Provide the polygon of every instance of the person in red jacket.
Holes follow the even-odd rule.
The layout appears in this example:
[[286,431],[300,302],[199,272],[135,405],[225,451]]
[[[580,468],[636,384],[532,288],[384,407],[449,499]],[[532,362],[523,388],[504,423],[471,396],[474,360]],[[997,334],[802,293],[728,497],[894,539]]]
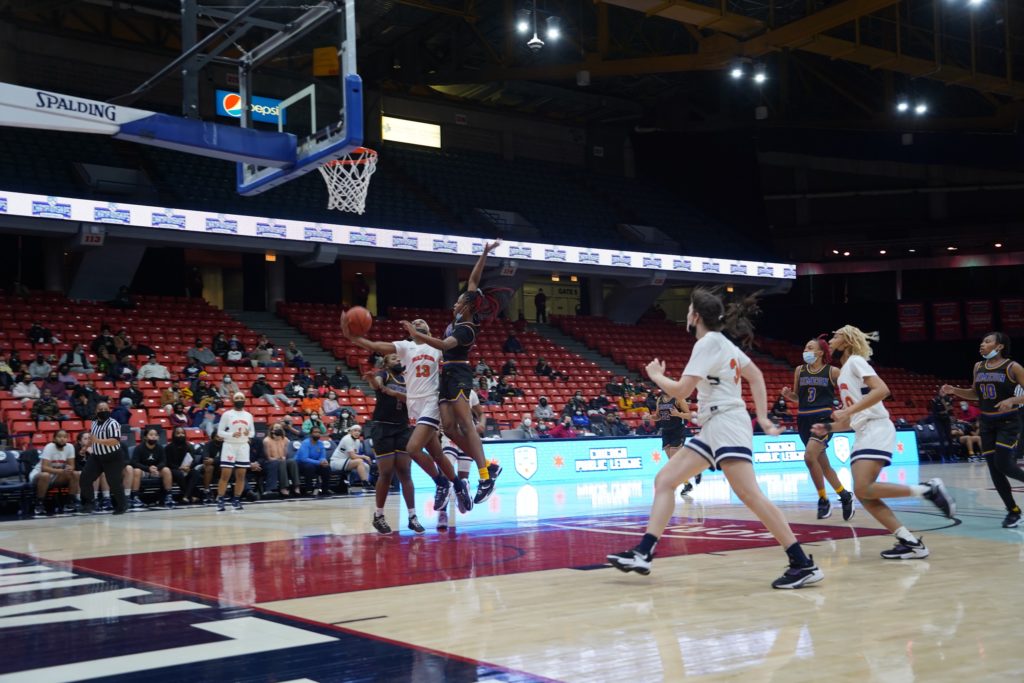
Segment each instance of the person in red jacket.
[[578,436],[572,422],[571,416],[566,415],[562,417],[562,422],[556,425],[548,431],[550,438],[573,438]]

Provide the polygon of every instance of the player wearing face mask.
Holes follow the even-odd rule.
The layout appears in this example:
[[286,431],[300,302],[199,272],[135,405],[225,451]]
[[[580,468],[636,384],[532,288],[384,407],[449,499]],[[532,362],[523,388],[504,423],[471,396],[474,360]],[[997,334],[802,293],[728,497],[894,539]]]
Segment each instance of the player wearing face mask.
[[225,411],[220,420],[217,431],[223,441],[220,458],[220,478],[218,484],[217,512],[223,512],[226,508],[226,491],[230,478],[234,475],[234,492],[230,501],[235,511],[242,511],[243,507],[240,498],[245,485],[245,475],[250,466],[250,450],[249,441],[255,433],[254,420],[252,414],[245,410],[245,395],[239,392],[233,395],[233,409]]
[[828,518],[832,515],[831,505],[827,497],[824,483],[826,479],[840,497],[843,518],[846,522],[854,516],[853,495],[844,488],[838,476],[830,464],[826,450],[831,434],[816,436],[810,432],[815,423],[830,424],[836,398],[839,369],[831,364],[831,353],[827,342],[823,336],[807,342],[803,352],[804,364],[795,369],[793,387],[783,389],[782,395],[785,400],[798,404],[798,428],[800,437],[805,445],[804,459],[819,498],[817,514],[818,519]]

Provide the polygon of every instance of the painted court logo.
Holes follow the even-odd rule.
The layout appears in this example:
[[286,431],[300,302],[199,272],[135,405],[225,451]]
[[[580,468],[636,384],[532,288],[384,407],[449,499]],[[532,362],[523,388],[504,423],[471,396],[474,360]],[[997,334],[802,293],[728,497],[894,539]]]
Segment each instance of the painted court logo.
[[458,254],[458,245],[456,241],[452,239],[432,239],[432,251],[436,252]]
[[417,237],[407,235],[403,234],[404,235],[392,235],[392,248],[419,249],[419,241]]
[[349,244],[353,245],[372,246],[377,246],[377,234],[374,232],[366,230],[362,231],[354,230],[349,234]]
[[205,220],[205,230],[208,232],[230,234],[237,234],[238,230],[238,224],[237,220],[226,218],[223,214],[219,214],[215,217],[207,217]]
[[155,211],[151,213],[151,227],[175,229],[182,230],[186,228],[186,217],[182,214],[176,214],[170,209],[164,209],[161,211]]
[[692,263],[691,259],[673,259],[673,270],[679,270],[692,271]]
[[268,220],[266,221],[260,221],[256,223],[256,233],[258,237],[282,238],[286,238],[287,234],[287,229],[286,225],[273,223]]
[[305,226],[303,229],[305,240],[310,241],[333,242],[333,232],[332,228],[317,224],[316,226]]
[[566,262],[567,258],[567,254],[566,250],[557,248],[545,248],[544,255],[544,260],[551,261]]
[[37,217],[67,219],[71,219],[71,205],[67,203],[62,203],[55,197],[49,197],[44,201],[32,201],[32,215]]
[[525,446],[514,449],[513,453],[516,472],[520,474],[525,479],[529,480],[537,472],[538,466],[537,450],[533,447],[527,447]]
[[126,225],[130,223],[131,217],[129,210],[119,208],[116,203],[111,203],[104,206],[95,206],[93,212],[95,222],[108,223]]
[[582,264],[600,264],[600,256],[598,252],[590,251],[578,251],[578,262]]

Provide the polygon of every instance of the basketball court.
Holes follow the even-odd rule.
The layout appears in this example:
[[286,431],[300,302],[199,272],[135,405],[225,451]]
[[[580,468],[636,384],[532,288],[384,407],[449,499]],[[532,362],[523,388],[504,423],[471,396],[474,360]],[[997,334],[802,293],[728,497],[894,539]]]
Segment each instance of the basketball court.
[[[892,540],[862,512],[845,524],[838,517],[817,521],[806,475],[795,470],[776,499],[826,575],[826,581],[798,592],[770,589],[784,558],[766,531],[731,497],[720,475],[711,475],[678,507],[650,577],[621,574],[604,563],[604,555],[632,544],[645,523],[651,492],[650,481],[620,482],[597,495],[573,485],[499,486],[483,520],[471,512],[454,532],[437,535],[428,491],[420,491],[419,514],[429,532],[380,536],[371,529],[369,497],[250,504],[244,512],[217,514],[208,508],[12,522],[0,526],[2,614],[10,650],[24,656],[4,659],[2,680],[83,680],[116,674],[171,681],[185,675],[200,680],[715,680],[958,680],[1000,681],[1021,676],[1015,630],[1018,606],[996,589],[1012,586],[1020,574],[1022,531],[999,528],[999,506],[983,465],[921,466],[920,477],[943,476],[961,505],[955,524],[915,501],[897,505],[900,516],[925,539],[933,555],[924,561],[886,562],[877,556]],[[531,495],[561,500],[562,514],[537,518],[516,501]],[[393,497],[387,513],[393,521],[400,515]]]

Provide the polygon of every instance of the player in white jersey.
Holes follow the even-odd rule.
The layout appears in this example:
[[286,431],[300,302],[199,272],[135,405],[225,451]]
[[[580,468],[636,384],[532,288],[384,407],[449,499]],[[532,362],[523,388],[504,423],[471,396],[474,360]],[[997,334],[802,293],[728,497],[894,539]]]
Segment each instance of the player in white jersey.
[[646,576],[650,572],[655,546],[673,514],[676,488],[708,467],[721,469],[736,495],[758,518],[786,551],[790,568],[771,584],[775,588],[797,588],[823,580],[823,573],[804,552],[781,511],[763,494],[755,478],[752,455],[753,430],[743,397],[741,379],[748,381],[756,410],[757,420],[766,434],[775,435],[782,431],[768,419],[766,390],[762,373],[747,355],[721,333],[723,329],[748,343],[754,335],[749,318],[757,310],[756,297],[749,297],[726,308],[719,296],[706,288],[693,289],[686,328],[699,339],[678,382],[665,377],[665,363],[655,358],[646,368],[649,377],[664,391],[680,401],[686,401],[696,387],[698,394],[698,421],[702,428],[699,437],[692,439],[674,453],[655,478],[655,496],[645,535],[634,549],[606,557],[612,565],[624,572],[635,571]]
[[[341,328],[345,337],[362,348],[382,355],[397,354],[405,377],[408,414],[415,426],[406,448],[409,455],[436,483],[434,510],[440,511],[445,509],[454,484],[456,495],[469,500],[468,487],[462,486],[450,461],[443,455],[438,434],[440,427],[440,414],[438,404],[438,389],[441,352],[433,347],[406,340],[391,342],[374,341],[352,334],[348,327],[346,316],[341,314]],[[412,324],[419,330],[429,335],[429,326],[423,319],[416,319]]]
[[884,502],[883,498],[923,497],[934,503],[949,519],[954,517],[955,503],[947,492],[941,479],[935,478],[924,484],[910,486],[877,481],[881,469],[892,463],[892,453],[896,443],[896,430],[882,401],[889,396],[889,389],[868,362],[872,354],[867,335],[856,327],[848,325],[837,330],[829,341],[830,350],[839,355],[842,364],[838,382],[842,407],[832,413],[833,422],[829,424],[814,424],[812,433],[823,436],[852,427],[855,435],[850,461],[854,480],[854,492],[864,509],[897,537],[895,547],[880,554],[885,559],[918,559],[927,557],[929,553],[920,538],[913,536]]
[[[458,478],[467,482],[474,460],[459,448],[446,434],[442,434],[442,450],[449,461],[455,463],[458,473]],[[483,406],[476,391],[471,389],[469,403],[475,426],[478,434],[483,435],[486,425]],[[448,530],[449,519],[447,510],[441,510],[438,515],[437,532],[444,532]]]
[[226,491],[230,478],[234,475],[234,492],[230,502],[236,511],[243,510],[240,497],[245,486],[246,473],[250,466],[250,440],[255,434],[254,420],[252,414],[245,410],[245,396],[240,392],[233,394],[233,409],[225,411],[221,417],[217,431],[223,441],[220,459],[220,477],[218,484],[217,512],[223,512],[226,508]]

